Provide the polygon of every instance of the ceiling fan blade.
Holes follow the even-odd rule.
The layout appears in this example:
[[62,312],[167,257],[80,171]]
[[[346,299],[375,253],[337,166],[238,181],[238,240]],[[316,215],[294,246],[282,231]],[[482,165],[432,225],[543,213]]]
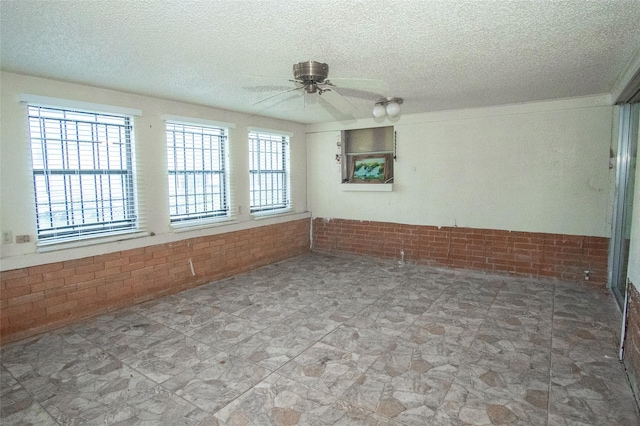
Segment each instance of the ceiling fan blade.
[[251,104],[251,105],[255,105],[266,101],[278,96],[294,91],[299,90],[304,88],[304,86],[300,86],[302,87],[297,87],[281,92],[260,100]]
[[272,85],[250,86],[244,86],[243,89],[247,91],[252,92],[263,94],[266,92],[282,92],[290,89],[292,87],[289,85],[285,85],[279,84],[281,85]]
[[282,76],[267,75],[251,74],[244,74],[245,77],[263,80],[267,79],[285,81],[290,80],[290,77]]
[[339,87],[361,90],[382,95],[388,95],[391,90],[390,86],[385,82],[381,80],[371,79],[361,79],[339,78],[330,78],[323,83],[326,84]]
[[336,91],[333,89],[324,89],[320,95],[320,98],[326,101],[330,104],[336,109],[342,113],[347,114],[353,112],[356,108],[354,105]]

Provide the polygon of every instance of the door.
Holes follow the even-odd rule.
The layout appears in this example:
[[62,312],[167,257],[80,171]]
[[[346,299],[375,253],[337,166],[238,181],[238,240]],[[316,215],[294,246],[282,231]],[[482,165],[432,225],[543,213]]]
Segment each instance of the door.
[[624,104],[620,106],[620,122],[617,157],[616,182],[612,228],[609,256],[609,284],[621,309],[625,298],[632,213],[633,207],[634,185],[638,143],[638,125],[640,110],[639,104]]

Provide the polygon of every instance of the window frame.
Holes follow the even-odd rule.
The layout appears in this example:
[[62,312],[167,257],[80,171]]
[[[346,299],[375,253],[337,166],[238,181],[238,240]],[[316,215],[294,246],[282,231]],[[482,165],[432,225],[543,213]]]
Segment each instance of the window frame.
[[[137,183],[134,130],[134,116],[139,110],[80,102],[78,107],[71,101],[23,95],[20,100],[26,103],[27,131],[30,155],[36,225],[37,246],[57,245],[65,243],[110,238],[139,233],[141,228],[140,203],[137,191]],[[120,167],[116,167],[110,154],[117,150]],[[65,206],[56,213],[53,209],[56,204]],[[68,223],[55,225],[55,217]],[[118,219],[115,213],[120,207],[123,211]],[[51,130],[57,130],[59,138],[54,138]],[[56,164],[52,158],[59,155],[60,162]],[[112,218],[100,220],[96,218],[108,216]],[[94,167],[87,167],[87,163],[91,163]],[[51,224],[46,227],[42,222]],[[121,199],[117,197],[119,191]]]
[[[249,204],[250,215],[259,216],[272,215],[286,213],[291,211],[291,188],[290,177],[291,173],[290,150],[290,141],[291,135],[285,132],[257,129],[249,129],[248,137],[249,145]],[[262,162],[255,156],[266,151],[260,149],[256,152],[254,148],[254,143],[266,142],[280,145],[281,153],[282,157],[278,159],[275,163],[280,165],[282,169],[266,168],[261,168]],[[273,184],[273,174],[283,176],[279,182],[283,187],[262,190],[260,189],[256,190],[254,184],[256,178],[272,176],[271,183]],[[259,191],[267,192],[267,198],[278,199],[278,194],[274,197],[273,193],[279,191],[284,199],[280,202],[276,202],[255,204],[256,199],[254,194]],[[275,154],[272,148],[267,154]],[[275,164],[272,160],[270,164]]]
[[[168,188],[170,226],[175,229],[196,227],[230,220],[232,216],[231,183],[229,152],[229,130],[232,126],[227,124],[180,117],[165,116],[165,134]],[[202,162],[202,168],[191,167],[178,170],[171,170],[171,152],[172,146],[169,137],[170,129],[172,125],[175,133],[175,126],[182,126],[183,146],[177,147],[174,133],[173,150],[174,165],[176,165],[177,150],[181,149],[185,152],[184,159],[186,161],[186,150],[185,127],[195,130],[200,129],[202,138],[199,149],[204,153],[205,130],[213,132],[206,134],[210,139],[217,138],[217,149],[209,149],[210,152],[217,152],[217,160],[220,166],[217,170],[203,168],[205,161],[203,157]],[[186,176],[190,175],[211,176],[217,176],[220,182],[219,187],[221,191],[218,195],[221,208],[205,210],[179,214],[171,212],[179,206],[171,202],[172,197],[181,197],[187,200],[198,195],[209,197],[214,192],[198,193],[188,192],[186,187],[182,194],[172,193],[172,175],[175,183],[178,175]],[[193,141],[193,153],[198,149],[195,145],[195,135]],[[208,165],[213,165],[214,159],[210,157]],[[184,185],[188,182],[185,178]],[[219,135],[214,134],[219,131]],[[190,133],[194,135],[199,133]],[[194,176],[194,185],[196,180]]]

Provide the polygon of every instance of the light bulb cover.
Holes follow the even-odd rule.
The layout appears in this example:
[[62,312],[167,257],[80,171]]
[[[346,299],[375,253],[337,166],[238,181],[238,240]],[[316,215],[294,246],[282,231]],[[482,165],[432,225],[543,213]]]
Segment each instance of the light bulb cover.
[[385,109],[384,105],[378,104],[376,104],[373,109],[372,113],[374,117],[379,118],[383,117],[387,114],[387,110]]
[[391,117],[395,117],[399,115],[400,111],[400,106],[399,104],[394,102],[390,102],[386,107],[386,113]]

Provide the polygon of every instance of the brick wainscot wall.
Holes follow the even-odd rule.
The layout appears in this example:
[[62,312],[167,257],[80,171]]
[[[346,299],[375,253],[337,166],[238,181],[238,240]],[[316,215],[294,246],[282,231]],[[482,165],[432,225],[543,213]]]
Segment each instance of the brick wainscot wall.
[[408,225],[394,223],[336,219],[313,218],[313,250],[319,252],[367,255],[400,260],[403,251],[405,261],[436,266],[470,269],[524,276],[551,277],[567,281],[584,281],[584,271],[589,271],[589,284],[606,288],[609,239],[600,237],[505,231],[500,230]]
[[628,305],[627,326],[626,330],[623,359],[633,391],[639,404],[640,404],[640,294],[633,283],[629,283]]
[[[294,221],[205,237],[201,237],[96,256],[0,272],[0,335],[3,343],[21,338],[64,325],[80,319],[169,294],[227,277],[305,253],[310,250],[309,219]],[[190,259],[193,265],[195,276],[191,272]]]

